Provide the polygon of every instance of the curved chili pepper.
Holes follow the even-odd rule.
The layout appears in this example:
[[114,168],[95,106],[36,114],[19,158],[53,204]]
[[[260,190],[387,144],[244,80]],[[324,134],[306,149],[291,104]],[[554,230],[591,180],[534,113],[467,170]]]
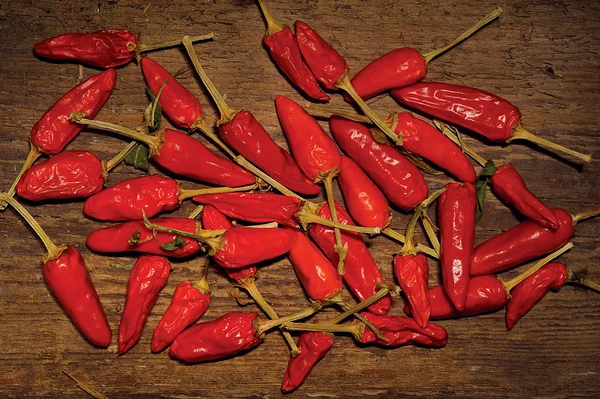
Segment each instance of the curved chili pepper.
[[169,350],[169,356],[189,363],[195,363],[225,358],[253,348],[262,343],[263,339],[258,337],[254,325],[260,319],[257,312],[246,313],[240,312],[230,312],[212,321],[197,324],[183,331],[172,343]]
[[366,326],[362,335],[361,342],[366,344],[373,343],[388,347],[397,347],[407,345],[417,345],[431,347],[442,347],[447,344],[448,336],[447,332],[444,328],[433,323],[428,323],[426,327],[419,326],[413,319],[400,316],[379,316],[364,312],[360,314],[368,320],[381,331],[387,340],[378,339],[374,332]]
[[411,209],[425,199],[429,193],[424,177],[417,167],[407,159],[396,149],[390,145],[380,144],[375,141],[368,128],[362,124],[334,115],[330,119],[330,129],[336,141],[345,152],[359,165],[384,193],[391,202],[403,210]]
[[210,304],[210,292],[206,283],[206,287],[198,284],[194,285],[188,279],[179,284],[174,291],[172,301],[162,317],[153,334],[151,346],[152,352],[156,353],[163,350],[174,341],[177,336],[188,326],[197,321],[206,311]]
[[267,23],[267,29],[262,41],[277,66],[292,83],[308,96],[316,100],[326,101],[330,98],[319,87],[313,74],[303,60],[296,39],[288,26],[282,26],[273,18],[262,0],[258,2]]
[[[200,252],[201,246],[194,238],[182,237],[182,245],[171,251],[164,249],[161,245],[172,243],[178,238],[178,234],[157,231],[155,238],[152,230],[147,228],[143,221],[131,221],[98,229],[90,234],[86,240],[86,244],[92,251],[106,253],[137,252],[160,255],[167,257],[186,257]],[[198,228],[197,221],[186,218],[161,218],[150,221],[164,227],[181,230],[194,234]],[[136,240],[130,240],[135,233],[137,235]]]
[[431,310],[427,293],[428,289],[429,268],[427,258],[421,253],[416,254],[396,255],[394,258],[393,264],[395,276],[408,300],[411,309],[411,313],[415,320],[421,327],[425,328],[428,322]]
[[[452,302],[447,295],[444,287],[440,285],[433,287],[428,290],[428,298],[431,310],[430,317],[431,320],[439,320],[470,316],[492,312],[496,311],[504,307],[508,301],[508,296],[501,281],[494,275],[486,275],[482,276],[471,277],[467,289],[467,297],[463,311],[457,311]],[[412,315],[412,309],[408,304],[404,306],[404,311],[408,316]]]
[[334,343],[334,339],[333,334],[314,331],[305,331],[300,334],[298,342],[298,347],[301,351],[299,355],[290,358],[284,377],[281,388],[282,392],[287,393],[292,392],[305,382],[311,370],[327,353]]
[[557,219],[550,209],[539,200],[527,187],[521,176],[512,165],[504,165],[499,167],[490,180],[490,185],[495,193],[510,206],[514,208],[527,217],[537,222],[540,226],[554,230],[559,229],[559,224]]
[[176,79],[157,62],[147,57],[141,59],[140,64],[144,77],[149,87],[156,96],[165,80],[167,81],[159,98],[161,109],[175,126],[185,129],[190,129],[203,115],[203,111],[200,103],[192,93],[182,86],[177,79]]
[[171,268],[169,263],[166,258],[160,256],[142,255],[136,262],[131,271],[127,287],[127,296],[119,327],[118,348],[119,355],[123,355],[136,344],[140,337],[148,316],[158,298],[159,293],[166,284]]
[[564,152],[588,162],[592,161],[591,157],[550,142],[527,131],[520,125],[521,115],[518,108],[502,98],[488,92],[474,88],[438,82],[425,82],[402,88],[391,90],[392,97],[403,104],[411,107],[439,119],[461,126],[484,136],[492,141],[499,142],[510,142],[515,139],[523,139]]
[[468,288],[473,250],[475,230],[477,198],[474,186],[469,183],[451,183],[446,185],[446,190],[440,197],[438,209],[438,218],[440,226],[441,251],[440,258],[444,287],[452,302],[458,311],[463,311],[468,294]]
[[338,178],[339,185],[349,212],[357,223],[362,226],[383,228],[388,225],[391,217],[391,210],[388,202],[385,196],[357,164],[346,156],[342,156]]
[[15,192],[22,198],[33,201],[39,201],[50,199],[85,198],[102,190],[107,174],[100,159],[88,151],[64,151],[27,169],[19,180]]
[[[371,255],[360,234],[342,230],[341,234],[343,244],[349,246],[345,261],[345,272],[342,277],[354,295],[361,301],[366,299],[376,293],[379,289],[379,283],[385,284],[385,280]],[[336,264],[340,257],[334,250],[335,241],[334,232],[332,228],[315,223],[309,229],[310,235],[325,254],[331,263]],[[391,307],[391,297],[387,295],[368,307],[369,311],[378,315],[385,315]],[[352,219],[336,201],[336,210],[340,224],[353,225]],[[331,221],[331,213],[328,207],[322,207],[318,215]]]
[[276,180],[291,190],[308,195],[315,195],[320,192],[319,188],[304,174],[290,154],[276,144],[266,130],[254,117],[251,112],[241,110],[235,114],[232,120],[220,125],[219,132],[222,139],[237,152],[259,167]]
[[507,305],[506,314],[506,320],[507,330],[510,331],[525,314],[551,290],[558,291],[565,283],[569,272],[564,264],[559,262],[553,262],[544,266],[515,287],[511,292],[511,298]]
[[560,208],[551,209],[559,224],[559,228],[555,231],[540,226],[537,222],[530,220],[525,221],[506,231],[478,245],[473,252],[471,264],[471,276],[501,272],[552,251],[567,243],[574,233],[574,220],[568,212]]

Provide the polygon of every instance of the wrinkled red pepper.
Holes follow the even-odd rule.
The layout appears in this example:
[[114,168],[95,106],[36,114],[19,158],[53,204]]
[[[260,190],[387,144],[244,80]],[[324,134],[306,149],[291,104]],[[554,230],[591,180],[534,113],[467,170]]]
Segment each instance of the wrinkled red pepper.
[[171,268],[169,263],[166,258],[160,256],[142,255],[138,259],[132,268],[127,286],[127,296],[119,327],[118,348],[119,355],[123,355],[136,344],[141,335],[148,316],[158,298],[159,293],[166,284]]
[[440,231],[441,250],[440,258],[443,283],[447,294],[458,311],[463,311],[467,298],[474,242],[476,215],[477,198],[474,186],[469,183],[451,183],[446,185],[446,191],[439,197],[438,216]]
[[27,169],[20,179],[16,187],[16,193],[22,198],[32,201],[40,201],[50,199],[60,199],[85,198],[102,190],[107,176],[101,160],[89,151],[64,151]]
[[337,143],[366,173],[377,185],[393,204],[404,210],[411,209],[425,199],[428,194],[428,188],[422,173],[414,164],[407,159],[394,147],[376,142],[368,128],[361,124],[339,116],[333,115],[330,119],[330,129]]
[[378,339],[374,332],[366,326],[360,342],[365,344],[374,343],[388,347],[397,347],[407,345],[417,345],[431,347],[442,347],[447,344],[448,336],[447,332],[444,328],[433,323],[429,323],[426,327],[420,327],[413,319],[400,316],[379,316],[364,312],[360,314],[371,322],[374,326],[382,332],[387,341]]
[[[379,283],[385,284],[385,280],[370,253],[360,234],[342,230],[342,242],[348,245],[348,251],[345,261],[345,273],[342,277],[354,295],[361,301],[367,299],[379,290]],[[336,264],[340,256],[334,251],[335,240],[333,228],[314,223],[309,230],[310,235],[325,254],[331,263]],[[369,312],[379,315],[386,315],[392,305],[391,296],[387,295],[368,307]],[[336,209],[339,221],[343,224],[353,225],[352,219],[340,205],[336,202]],[[322,207],[318,215],[331,221],[331,213],[328,207]]]
[[305,331],[300,334],[298,342],[298,347],[301,351],[299,355],[290,358],[284,377],[281,388],[282,392],[287,393],[292,392],[305,382],[312,369],[327,353],[334,343],[334,339],[333,334],[314,331]]
[[427,258],[421,253],[409,254],[403,256],[399,254],[394,257],[394,274],[408,300],[411,309],[411,313],[415,320],[421,327],[425,328],[428,322],[431,310],[427,293],[428,289],[429,268]]

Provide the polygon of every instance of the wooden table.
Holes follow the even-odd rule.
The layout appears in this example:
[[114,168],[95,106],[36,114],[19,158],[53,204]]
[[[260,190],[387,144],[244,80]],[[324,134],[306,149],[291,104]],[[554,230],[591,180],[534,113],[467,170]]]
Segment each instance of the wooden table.
[[[268,2],[274,17],[289,24],[298,18],[307,21],[345,56],[353,73],[374,58],[400,46],[412,46],[425,52],[445,44],[499,4],[506,14],[459,47],[431,63],[427,79],[469,85],[492,91],[517,104],[523,113],[525,126],[542,136],[600,158],[600,140],[598,136],[600,92],[600,3],[585,1],[423,1],[308,1],[298,2]],[[86,381],[111,398],[190,397],[277,397],[289,354],[278,332],[271,334],[257,350],[226,361],[190,366],[170,360],[166,353],[150,354],[151,335],[179,282],[197,277],[203,261],[173,262],[173,270],[137,345],[127,355],[117,358],[116,337],[107,351],[93,348],[78,334],[43,282],[40,265],[43,246],[12,209],[0,214],[0,397],[87,397],[59,370],[65,370]],[[593,397],[600,387],[600,296],[570,285],[544,299],[508,334],[505,329],[503,312],[475,318],[441,322],[451,335],[447,347],[437,350],[409,347],[392,350],[356,346],[349,337],[342,337],[294,396],[301,397],[391,398],[419,395],[430,397]],[[0,3],[0,123],[0,187],[9,188],[26,154],[29,128],[56,99],[76,83],[77,65],[40,62],[30,51],[37,41],[60,33],[124,27],[140,33],[144,42],[178,39],[184,35],[215,32],[215,41],[196,45],[201,63],[233,107],[251,110],[280,144],[285,145],[272,102],[277,93],[303,100],[275,68],[260,43],[265,27],[254,1],[167,1],[5,0]],[[488,146],[470,136],[467,142],[487,158],[515,164],[532,190],[550,206],[577,212],[600,207],[599,162],[581,168],[532,145]],[[111,269],[108,264],[131,262],[131,257],[116,258],[92,254],[84,245],[85,236],[100,225],[81,216],[82,202],[25,204],[55,241],[74,244],[83,254],[116,336],[124,301],[128,271]],[[146,103],[143,79],[135,63],[119,70],[117,88],[97,118],[130,126],[137,125]],[[301,309],[307,301],[286,258],[262,269],[258,286],[281,315]],[[600,280],[599,221],[578,224],[573,249],[561,259],[575,270],[587,269],[590,278]],[[483,217],[477,227],[477,243],[517,224],[518,217],[489,193]],[[92,150],[105,160],[118,152],[126,141],[84,130],[68,148]],[[214,268],[209,275],[214,295],[204,321],[239,307],[226,295],[231,284]],[[368,241],[386,278],[392,282],[391,255],[399,246],[381,236]],[[181,48],[150,55],[172,72],[191,66]],[[194,73],[188,70],[179,75],[182,83],[198,97],[211,117],[216,111]],[[373,108],[382,115],[399,107],[387,96],[373,100]],[[111,175],[110,184],[141,174],[130,167],[120,166]],[[447,176],[426,176],[432,190],[450,180]],[[394,211],[393,228],[403,229],[409,217]],[[438,283],[438,266],[432,262],[431,284]],[[185,215],[195,206],[188,202],[174,215]],[[331,105],[349,108],[337,94]],[[396,298],[392,314],[401,314],[401,302]],[[86,68],[86,78],[98,72]]]

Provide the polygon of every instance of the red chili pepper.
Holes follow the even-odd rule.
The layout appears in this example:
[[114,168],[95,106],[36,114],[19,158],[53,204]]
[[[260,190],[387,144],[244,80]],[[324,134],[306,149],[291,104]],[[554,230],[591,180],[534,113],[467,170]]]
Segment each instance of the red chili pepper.
[[[355,75],[351,81],[357,93],[365,100],[391,89],[408,86],[419,81],[425,76],[428,64],[433,59],[449,50],[498,17],[502,12],[502,8],[497,8],[449,44],[440,49],[424,54],[413,48],[405,47],[396,49],[374,60]],[[345,95],[346,101],[352,101],[351,97]]]
[[551,290],[557,291],[565,284],[569,271],[563,263],[555,262],[546,265],[530,276],[512,290],[510,300],[507,305],[506,316],[506,320],[507,330],[510,331],[525,314]]
[[136,344],[140,337],[148,316],[158,298],[159,293],[166,284],[171,268],[169,263],[166,258],[160,256],[142,255],[136,262],[131,271],[127,287],[127,296],[119,327],[118,350],[119,355],[123,355]]
[[147,57],[141,59],[140,64],[144,77],[149,87],[156,96],[165,80],[167,81],[159,98],[159,102],[162,110],[173,124],[177,127],[185,129],[192,129],[198,121],[202,119],[203,115],[203,111],[200,103],[192,93],[182,86],[177,79],[176,79],[157,62]]
[[220,359],[234,355],[240,352],[252,349],[262,343],[263,339],[258,337],[255,325],[260,319],[257,312],[246,313],[240,312],[230,312],[212,321],[197,324],[183,331],[172,343],[169,350],[169,357],[191,363],[195,363]]
[[[129,30],[123,29],[115,30],[102,30],[90,33],[68,33],[49,38],[37,43],[34,47],[34,53],[40,57],[60,61],[69,61],[99,68],[107,68],[125,65],[134,60],[142,52],[180,45],[182,41],[176,41],[153,44],[140,44],[136,35]],[[194,41],[211,39],[213,35],[209,34],[202,36],[194,37]]]
[[[177,286],[175,290],[170,304],[156,328],[153,334],[151,346],[153,352],[157,353],[163,350],[172,343],[175,339],[185,328],[198,320],[206,311],[210,304],[210,291],[206,277],[193,284],[188,280],[184,281]],[[205,270],[209,269],[207,264]]]
[[510,142],[516,139],[523,139],[567,153],[586,162],[591,162],[591,157],[550,142],[527,131],[520,125],[521,117],[519,109],[507,101],[493,94],[474,88],[438,82],[424,82],[403,88],[391,90],[392,97],[403,104],[411,107],[434,117],[463,127],[482,135],[495,142]]
[[103,308],[83,259],[75,247],[63,245],[57,247],[47,235],[27,210],[8,194],[0,194],[0,200],[5,201],[13,207],[33,229],[45,245],[47,253],[43,260],[43,276],[48,286],[73,323],[83,336],[92,344],[101,347],[107,347],[110,343],[112,333]]
[[40,201],[48,199],[58,199],[85,198],[102,190],[107,175],[102,163],[94,154],[88,151],[65,151],[54,156],[27,169],[19,180],[16,189],[17,194],[22,198],[33,201]]
[[[173,250],[164,249],[161,245],[172,243],[178,238],[179,234],[156,231],[156,239],[151,229],[147,229],[143,221],[131,221],[98,229],[90,234],[86,240],[86,245],[93,251],[106,253],[137,252],[160,255],[167,257],[187,257],[200,252],[201,248],[197,240],[182,236],[182,245]],[[192,234],[196,233],[198,226],[196,221],[188,218],[161,218],[152,220],[150,222],[169,228],[185,231]],[[135,240],[130,240],[134,234],[138,234]]]
[[296,39],[288,26],[282,26],[273,18],[262,0],[260,0],[259,5],[267,23],[267,29],[263,39],[263,43],[267,49],[271,57],[277,66],[291,82],[309,97],[316,100],[326,101],[330,98],[320,89],[314,76],[302,58]]
[[525,216],[535,221],[543,227],[556,230],[560,227],[557,219],[550,209],[539,200],[527,187],[521,176],[512,165],[504,165],[499,167],[490,180],[491,187],[498,196],[510,206],[518,211]]
[[290,358],[284,377],[281,388],[282,392],[287,393],[292,392],[305,382],[311,370],[327,353],[334,343],[334,339],[333,334],[314,331],[305,331],[300,334],[298,342],[298,347],[301,351],[299,355]]
[[[378,283],[385,284],[385,280],[371,255],[360,234],[347,231],[341,231],[343,245],[349,246],[345,261],[345,272],[342,277],[354,295],[361,301],[366,299],[376,293],[379,289]],[[309,228],[310,235],[325,254],[331,263],[336,264],[340,257],[334,250],[335,241],[334,232],[332,228],[316,223]],[[391,306],[391,297],[387,295],[368,307],[369,311],[375,314],[386,315]],[[352,219],[336,201],[336,210],[340,224],[353,225]],[[331,221],[331,213],[328,207],[322,207],[318,215]]]
[[475,230],[477,198],[474,186],[469,183],[451,183],[446,185],[446,190],[440,197],[438,209],[438,218],[440,226],[441,249],[440,258],[444,287],[452,302],[458,311],[463,311],[468,294],[468,288],[473,250]]
[[383,228],[388,225],[391,217],[391,210],[388,202],[385,196],[357,164],[346,156],[341,156],[341,168],[338,178],[339,185],[345,200],[346,205],[350,214],[357,223],[362,226]]
[[333,115],[330,119],[330,129],[335,139],[342,149],[359,165],[384,193],[391,202],[403,210],[411,209],[425,199],[429,193],[424,177],[417,167],[407,159],[396,149],[390,145],[380,144],[375,141],[368,128],[361,124],[338,116]]
[[448,336],[447,332],[444,328],[433,323],[429,323],[426,327],[421,327],[412,319],[400,316],[379,316],[364,312],[360,314],[368,320],[381,331],[387,340],[378,339],[373,331],[366,326],[360,342],[367,344],[374,343],[388,347],[397,347],[407,345],[418,345],[430,347],[442,347],[447,344]]
[[413,255],[404,255],[406,256],[396,255],[394,258],[394,272],[397,280],[408,299],[408,303],[411,308],[411,312],[415,320],[421,327],[426,328],[430,314],[430,308],[428,296],[428,284],[429,270],[427,258],[421,253]]

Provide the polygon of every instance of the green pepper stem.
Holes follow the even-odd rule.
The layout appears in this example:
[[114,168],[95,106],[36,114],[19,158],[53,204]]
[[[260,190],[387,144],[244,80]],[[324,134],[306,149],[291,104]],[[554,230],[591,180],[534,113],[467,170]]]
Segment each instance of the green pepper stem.
[[66,249],[66,245],[57,246],[50,238],[30,213],[17,201],[11,196],[5,193],[0,193],[0,199],[11,205],[30,226],[42,241],[47,251],[47,254],[44,258],[43,262],[46,263],[51,260],[58,258],[62,252]]
[[[339,224],[339,222],[335,205],[335,198],[333,190],[333,178],[341,171],[337,168],[324,172],[322,180],[324,185],[328,204],[333,222]],[[342,243],[340,229],[334,226],[335,244],[334,249],[339,257],[337,268],[339,275],[344,275],[344,264],[348,249],[348,245]]]
[[[22,167],[10,188],[6,194],[7,196],[12,198],[16,191],[16,187],[26,170],[30,168],[34,163],[42,154],[40,150],[30,140],[30,149],[25,161]],[[6,201],[0,201],[0,211],[6,209],[8,202]]]
[[200,189],[180,189],[180,192],[178,196],[181,201],[188,199],[194,196],[203,195],[218,194],[223,193],[242,192],[254,190],[258,188],[258,184],[255,184],[238,187],[219,187]]
[[204,115],[201,115],[195,123],[190,127],[190,131],[199,130],[219,147],[233,159],[235,159],[236,155],[229,147],[229,146],[222,141],[212,130],[205,122]]
[[75,112],[70,115],[71,121],[76,123],[111,132],[130,138],[148,145],[150,152],[150,157],[158,155],[162,146],[164,139],[164,133],[154,136],[150,136],[135,130],[131,129],[115,124],[96,120],[92,120],[85,118],[86,114],[85,112]]
[[573,221],[573,225],[575,225],[579,222],[587,219],[595,217],[600,215],[600,209],[596,209],[596,210],[580,213],[572,216]]
[[251,163],[242,156],[238,154],[234,159],[236,163],[249,171],[261,179],[286,196],[290,196],[298,199],[302,201],[306,201],[305,199],[288,189],[267,174]]
[[380,129],[398,146],[401,146],[403,142],[402,137],[402,132],[395,134],[364,101],[358,94],[353,87],[349,77],[349,72],[347,69],[334,86],[347,92],[361,109],[373,122]]
[[210,294],[210,288],[207,277],[208,273],[209,265],[210,262],[207,258],[204,263],[204,266],[201,278],[193,283],[193,286],[197,289],[203,294]]
[[[399,252],[400,256],[416,255],[418,251],[414,244],[414,231],[417,223],[420,217],[430,204],[438,198],[442,193],[446,191],[445,187],[438,190],[433,193],[427,198],[420,203],[417,207],[407,226],[405,236],[405,241],[403,246]],[[439,250],[435,250],[439,254]]]
[[373,124],[372,120],[366,116],[360,115],[353,111],[349,111],[338,109],[331,107],[320,105],[308,102],[306,102],[305,107],[312,116],[316,117],[325,118],[329,119],[331,115],[336,115],[341,116],[347,119],[366,124]]
[[[368,327],[373,330],[377,337],[381,339],[385,339],[383,335],[374,325],[361,315],[358,312],[370,305],[366,300],[361,302],[353,306],[352,307],[345,302],[342,297],[341,292],[337,292],[336,294],[331,297],[325,299],[323,302],[328,305],[333,304],[338,306],[345,311],[344,314],[349,313],[358,320]],[[385,286],[381,289],[387,289]]]
[[284,26],[274,19],[269,11],[266,6],[264,0],[258,0],[258,3],[265,20],[267,24],[267,29],[265,35],[266,37],[271,36],[283,30]]
[[[167,41],[159,43],[144,44],[144,43],[138,45],[136,49],[135,48],[136,53],[147,52],[167,48],[174,47],[178,46],[182,44],[182,40],[174,40],[172,41]],[[203,41],[212,40],[214,37],[214,33],[212,32],[207,34],[198,36],[190,36],[188,40],[192,43]]]
[[582,276],[578,276],[573,272],[567,268],[568,273],[567,278],[567,283],[581,286],[592,290],[596,292],[600,293],[600,284],[593,281],[591,281],[586,278]]
[[426,212],[426,208],[421,215],[421,220],[425,231],[434,249],[439,257],[440,253],[440,243],[431,220]]
[[[255,276],[249,276],[239,281],[235,285],[247,291],[250,296],[267,315],[270,319],[275,320],[279,318],[276,312],[264,298],[258,289],[255,283]],[[292,357],[297,356],[301,352],[289,332],[283,330],[281,326],[280,327],[284,338],[290,348]]]
[[[394,240],[399,242],[403,244],[406,240],[404,235],[388,227],[381,230],[381,233]],[[423,253],[435,259],[439,259],[439,256],[435,250],[429,247],[428,247],[418,243],[416,247],[418,251]]]
[[282,325],[286,330],[293,331],[311,331],[335,333],[350,333],[357,341],[361,341],[365,326],[360,323],[354,322],[346,325],[332,324],[320,323],[316,324],[306,323],[299,323],[289,322]]
[[507,294],[516,286],[522,282],[527,278],[532,275],[536,272],[543,266],[547,264],[564,253],[573,248],[573,244],[569,242],[559,249],[539,261],[534,265],[530,268],[516,277],[508,281],[504,281],[501,277],[498,277],[502,284]]
[[579,159],[586,163],[590,163],[592,159],[591,155],[586,155],[563,146],[550,141],[534,134],[528,131],[519,124],[517,124],[513,129],[511,137],[505,142],[510,143],[514,140],[520,139],[532,142],[541,146],[550,148],[550,149],[563,152]]
[[454,40],[444,47],[425,54],[421,55],[427,65],[432,59],[433,59],[449,50],[468,38],[483,27],[497,18],[502,14],[503,10],[500,7],[496,8],[486,16]]
[[482,157],[469,147],[466,146],[461,139],[456,128],[438,120],[433,119],[433,124],[447,137],[460,147],[463,152],[471,157],[475,161],[483,167],[486,167],[487,160]]
[[188,217],[190,219],[194,219],[200,215],[204,207],[204,205],[198,205],[190,214]]
[[218,109],[220,114],[220,118],[217,122],[217,125],[225,124],[231,121],[239,111],[233,109],[228,105],[223,97],[214,85],[204,70],[198,59],[189,36],[184,36],[181,41],[184,46],[195,69],[201,80],[210,94]]
[[341,230],[373,235],[374,234],[379,234],[383,231],[378,227],[373,228],[369,227],[355,226],[343,224],[338,222],[337,223],[317,215],[309,209],[316,204],[312,203],[308,203],[298,212],[297,216],[303,228],[307,229],[309,224],[313,223]]
[[273,328],[279,327],[281,325],[287,322],[290,322],[306,318],[312,315],[321,309],[322,305],[317,302],[313,302],[312,306],[299,312],[272,320],[257,323],[256,328],[256,336],[260,337],[264,336],[265,332]]
[[344,312],[340,314],[334,318],[325,322],[328,324],[337,324],[341,322],[355,313],[369,306],[385,296],[389,293],[389,289],[387,287],[383,287],[371,296],[362,301],[358,304],[352,307],[347,307]]
[[92,397],[96,399],[109,399],[109,398],[96,390],[87,383],[80,380],[64,370],[61,370],[64,374],[76,383],[76,386],[88,394]]

